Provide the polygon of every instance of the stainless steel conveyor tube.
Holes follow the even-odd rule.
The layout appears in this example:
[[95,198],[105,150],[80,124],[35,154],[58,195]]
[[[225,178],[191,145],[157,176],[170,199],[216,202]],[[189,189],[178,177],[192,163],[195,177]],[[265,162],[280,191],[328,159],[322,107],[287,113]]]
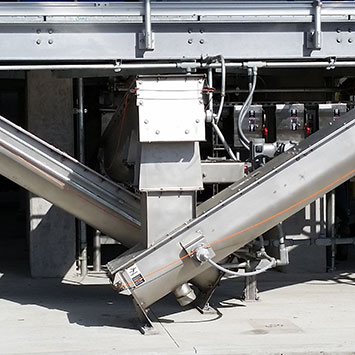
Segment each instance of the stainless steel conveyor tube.
[[46,199],[90,225],[114,238],[129,247],[139,244],[140,232],[140,198],[80,163],[76,160],[23,129],[0,116],[0,174],[6,177],[28,190]]
[[335,121],[332,125],[317,132],[303,141],[296,147],[275,158],[263,167],[255,171],[248,177],[232,185],[198,207],[196,218],[171,233],[153,247],[141,252],[132,251],[131,256],[127,254],[122,258],[117,258],[108,265],[114,284],[117,288],[129,290],[137,303],[144,309],[211,267],[207,262],[201,263],[193,256],[200,245],[210,249],[213,261],[218,262],[301,209],[355,175],[355,110],[351,110],[340,119]]

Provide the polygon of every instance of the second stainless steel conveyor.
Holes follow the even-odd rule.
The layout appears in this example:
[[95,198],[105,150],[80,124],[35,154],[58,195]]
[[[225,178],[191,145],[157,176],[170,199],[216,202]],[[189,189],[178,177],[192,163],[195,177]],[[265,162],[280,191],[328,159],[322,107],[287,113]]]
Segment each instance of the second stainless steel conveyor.
[[135,249],[108,264],[115,286],[119,289],[128,289],[141,309],[145,309],[158,300],[190,281],[200,277],[197,284],[208,286],[209,278],[203,279],[204,271],[211,267],[207,262],[201,263],[195,258],[196,248],[201,244],[215,253],[214,261],[218,262],[239,249],[282,221],[353,176],[355,172],[355,110],[351,110],[329,127],[317,132],[292,149],[275,158],[263,167],[255,171],[248,177],[232,185],[198,207],[197,217],[171,233],[158,243],[146,250],[138,252]]
[[140,202],[137,196],[85,166],[74,159],[21,128],[0,116],[0,173],[11,180],[30,191],[46,199],[94,227],[111,236],[127,246],[133,246],[139,242],[140,232]]

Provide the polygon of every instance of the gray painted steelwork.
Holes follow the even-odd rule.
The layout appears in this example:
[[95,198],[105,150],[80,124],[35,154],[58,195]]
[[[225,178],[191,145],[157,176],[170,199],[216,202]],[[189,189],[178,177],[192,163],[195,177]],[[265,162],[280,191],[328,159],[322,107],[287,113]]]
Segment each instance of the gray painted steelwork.
[[44,61],[75,60],[106,61],[143,59],[158,60],[185,59],[197,59],[222,53],[226,59],[260,60],[265,59],[308,59],[336,57],[345,59],[353,57],[355,43],[354,39],[355,19],[355,3],[344,1],[318,3],[314,6],[314,1],[203,1],[171,1],[151,2],[148,23],[145,19],[147,2],[142,1],[138,2],[70,3],[65,2],[45,3],[0,3],[0,30],[1,60],[33,60]]
[[141,229],[140,220],[140,202],[138,197],[83,165],[68,155],[60,151],[5,119],[0,116],[0,173],[28,190],[46,199],[94,227],[118,240],[127,246],[132,246],[138,243]]
[[[277,157],[261,168],[252,173],[249,177],[234,184],[200,205],[197,210],[197,217],[169,235],[153,247],[141,252],[134,249],[131,256],[127,253],[124,257],[112,261],[108,266],[111,273],[116,275],[114,281],[117,287],[128,288],[138,303],[143,307],[149,306],[179,286],[207,270],[209,266],[207,263],[201,264],[188,254],[187,255],[185,246],[203,239],[216,255],[213,260],[218,262],[282,221],[353,176],[355,172],[355,111],[352,110],[327,128],[317,132],[303,141],[296,147]],[[133,281],[127,273],[133,266],[143,278]]]

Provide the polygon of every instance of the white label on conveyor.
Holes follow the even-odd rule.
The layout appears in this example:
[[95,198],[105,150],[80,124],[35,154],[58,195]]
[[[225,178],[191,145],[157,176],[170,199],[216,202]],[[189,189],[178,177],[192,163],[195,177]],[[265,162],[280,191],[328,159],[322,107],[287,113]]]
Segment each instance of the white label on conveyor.
[[145,280],[137,265],[135,264],[132,265],[132,266],[126,269],[126,271],[129,277],[133,283],[136,287],[140,285],[145,282]]

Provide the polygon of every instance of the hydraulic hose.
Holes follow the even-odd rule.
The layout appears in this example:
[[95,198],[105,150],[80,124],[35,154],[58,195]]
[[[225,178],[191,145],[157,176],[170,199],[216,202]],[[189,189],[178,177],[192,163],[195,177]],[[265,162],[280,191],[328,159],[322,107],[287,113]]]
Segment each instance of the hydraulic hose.
[[[223,134],[219,128],[218,123],[221,117],[223,109],[225,99],[226,77],[226,71],[225,60],[222,55],[219,55],[211,58],[212,59],[218,59],[221,64],[221,97],[218,111],[216,115],[212,120],[212,126],[219,138],[228,154],[232,160],[237,161],[237,159],[233,151],[228,144]],[[209,71],[209,86],[212,87],[212,78],[211,71]],[[213,104],[211,100],[210,106],[213,110]]]
[[243,273],[238,272],[227,269],[216,263],[211,259],[209,257],[206,261],[213,266],[224,273],[239,277],[243,277],[254,276],[262,273],[273,267],[275,262],[274,260],[269,260],[269,263],[265,266],[262,268],[251,272],[247,272]]
[[249,150],[249,144],[250,142],[243,132],[242,127],[242,123],[246,115],[249,110],[252,100],[254,92],[256,87],[257,77],[257,67],[252,68],[252,74],[251,74],[253,78],[252,80],[252,84],[247,98],[243,105],[238,118],[238,126],[237,124],[238,133],[240,140],[240,141],[245,148]]
[[196,249],[194,254],[195,254],[196,259],[201,262],[207,262],[211,265],[224,273],[239,277],[241,277],[254,276],[262,273],[275,266],[276,266],[276,259],[272,258],[265,253],[265,254],[262,255],[269,261],[267,265],[260,269],[250,272],[245,272],[243,273],[230,270],[216,263],[212,260],[211,254],[208,248],[201,246]]
[[220,120],[223,109],[225,99],[226,77],[226,73],[225,60],[223,56],[221,55],[220,55],[215,58],[219,58],[219,59],[221,63],[221,96],[219,108],[215,119],[215,123],[218,124],[219,120]]
[[222,143],[227,152],[231,158],[232,159],[235,161],[237,161],[237,159],[234,153],[228,144],[218,126],[213,120],[212,123],[211,121],[213,127]]

